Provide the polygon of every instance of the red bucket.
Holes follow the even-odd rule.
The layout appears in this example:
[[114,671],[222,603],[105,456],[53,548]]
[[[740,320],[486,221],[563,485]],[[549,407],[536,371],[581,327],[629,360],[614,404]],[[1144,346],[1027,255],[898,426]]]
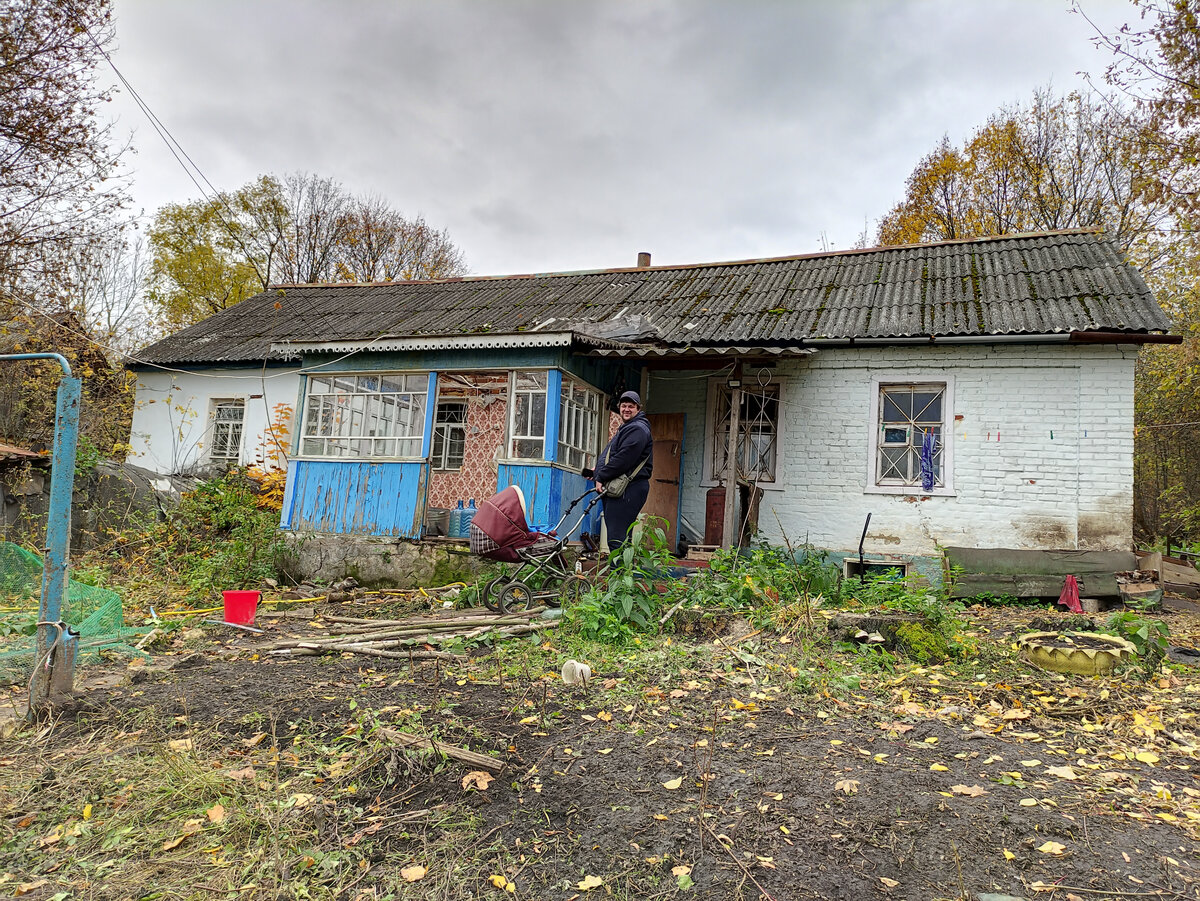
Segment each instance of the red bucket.
[[256,609],[261,593],[256,590],[229,590],[222,592],[224,601],[224,620],[229,623],[249,625],[254,624]]

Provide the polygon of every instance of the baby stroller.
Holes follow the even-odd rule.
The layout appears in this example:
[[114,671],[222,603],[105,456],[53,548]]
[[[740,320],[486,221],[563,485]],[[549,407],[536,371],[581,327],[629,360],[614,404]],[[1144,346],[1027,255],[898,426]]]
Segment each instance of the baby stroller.
[[578,505],[589,495],[593,496],[574,525],[567,529],[568,536],[582,522],[600,499],[599,495],[590,490],[571,502],[556,525],[547,534],[530,530],[527,523],[525,499],[519,486],[509,486],[481,504],[468,530],[471,552],[490,560],[521,564],[515,571],[490,580],[481,591],[481,600],[488,609],[507,613],[541,604],[554,607],[577,600],[590,585],[588,580],[570,570],[564,552],[568,538],[558,536],[557,531]]

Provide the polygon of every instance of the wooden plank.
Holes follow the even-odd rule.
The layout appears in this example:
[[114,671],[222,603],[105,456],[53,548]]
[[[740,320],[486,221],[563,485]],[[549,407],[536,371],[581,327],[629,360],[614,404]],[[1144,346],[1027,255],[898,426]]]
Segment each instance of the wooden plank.
[[[957,598],[970,598],[980,594],[1007,595],[1018,597],[1056,597],[1060,595],[1065,581],[1065,575],[1058,575],[1031,573],[1020,574],[1010,573],[964,573],[957,578],[951,596]],[[1097,597],[1119,597],[1119,589],[1114,573],[1093,573],[1085,576],[1077,576],[1081,594]]]
[[378,729],[389,740],[406,747],[435,750],[445,756],[466,764],[499,773],[504,770],[504,763],[495,758],[426,738],[385,727]]

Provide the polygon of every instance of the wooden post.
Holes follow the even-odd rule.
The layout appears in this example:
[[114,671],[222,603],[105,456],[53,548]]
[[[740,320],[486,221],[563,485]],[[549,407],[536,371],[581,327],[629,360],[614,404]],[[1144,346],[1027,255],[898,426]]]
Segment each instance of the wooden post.
[[[741,363],[737,362],[731,380],[738,382],[738,387],[730,388],[730,424],[725,475],[725,492],[723,518],[722,548],[732,548],[735,544],[734,530],[737,523],[737,498],[738,492],[737,463],[740,425],[741,377]],[[735,541],[740,545],[740,533]]]

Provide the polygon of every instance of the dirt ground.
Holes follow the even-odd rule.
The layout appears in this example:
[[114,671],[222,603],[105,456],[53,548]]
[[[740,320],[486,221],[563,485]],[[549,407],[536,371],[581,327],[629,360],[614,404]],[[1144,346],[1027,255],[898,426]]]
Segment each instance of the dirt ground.
[[[0,743],[1,889],[30,898],[270,897],[599,899],[604,898],[805,899],[1200,898],[1200,810],[1195,753],[1200,691],[1196,668],[1177,667],[1152,680],[1060,676],[1032,670],[1017,659],[1009,635],[1030,613],[971,608],[966,621],[981,650],[975,660],[951,667],[866,667],[800,635],[662,637],[623,651],[579,648],[552,631],[453,663],[354,656],[276,657],[264,651],[264,639],[218,626],[185,633],[147,665],[119,661],[81,671],[79,705],[37,731],[27,730]],[[151,755],[166,781],[179,755],[190,755],[204,774],[194,799],[184,790],[138,822],[146,840],[110,838],[135,789],[115,771],[140,755]],[[263,792],[281,797],[293,842],[240,869],[237,818],[253,813],[242,780],[249,771]],[[379,727],[391,726],[496,757],[504,766],[493,780],[466,778],[475,767],[399,749]],[[258,620],[271,638],[321,633],[320,609]],[[584,650],[596,674],[587,686],[565,686],[557,667]],[[1200,618],[1180,611],[1167,617],[1174,641],[1195,647]],[[73,772],[93,786],[82,794]]]

